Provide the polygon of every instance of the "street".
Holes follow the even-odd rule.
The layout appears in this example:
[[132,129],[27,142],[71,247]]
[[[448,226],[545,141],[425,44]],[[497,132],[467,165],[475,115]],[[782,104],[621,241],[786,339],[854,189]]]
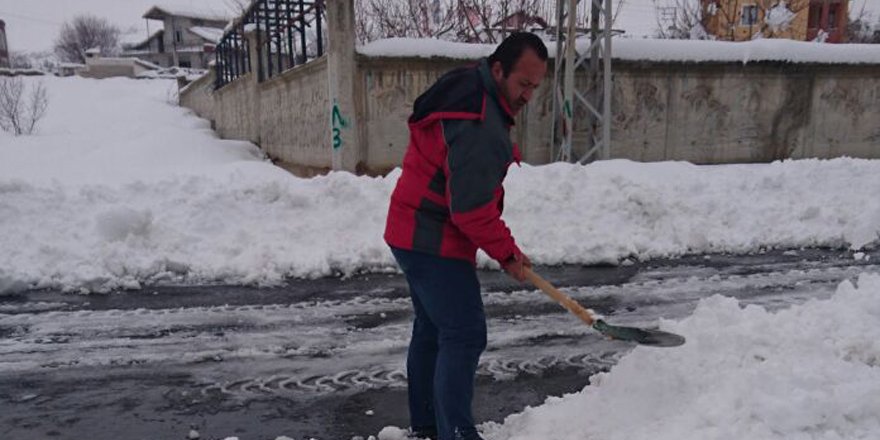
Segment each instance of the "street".
[[[101,295],[36,291],[0,297],[0,438],[9,440],[64,439],[185,439],[193,428],[204,439],[272,439],[284,435],[292,438],[345,439],[375,435],[386,425],[407,426],[404,361],[412,312],[403,279],[398,274],[366,274],[344,279],[292,280],[279,287],[195,286],[161,286]],[[535,270],[584,305],[597,311],[615,324],[651,326],[660,318],[675,319],[687,316],[699,300],[718,293],[773,310],[831,295],[839,282],[865,271],[877,271],[880,251],[857,260],[849,251],[809,249],[738,255],[705,255],[604,267],[539,267]],[[633,346],[603,339],[534,288],[517,285],[498,272],[481,272],[489,329],[489,346],[481,362],[474,408],[478,422],[495,421],[556,396],[583,389],[591,374],[611,368]]]

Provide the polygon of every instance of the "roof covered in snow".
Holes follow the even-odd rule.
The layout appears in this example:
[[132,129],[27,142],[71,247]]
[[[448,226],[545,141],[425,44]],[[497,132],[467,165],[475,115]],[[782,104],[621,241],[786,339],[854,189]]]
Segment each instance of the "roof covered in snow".
[[145,38],[135,39],[131,37],[123,39],[122,44],[124,48],[137,49],[142,48],[148,45],[153,39],[162,37],[165,29],[160,29],[154,32]]
[[198,36],[212,43],[217,44],[221,39],[224,33],[224,29],[220,28],[200,26],[189,28],[189,31]]
[[221,8],[193,7],[195,6],[184,7],[178,4],[171,5],[163,4],[156,4],[144,13],[143,18],[149,19],[162,20],[167,16],[175,16],[214,21],[227,21],[234,18],[234,14],[227,9]]

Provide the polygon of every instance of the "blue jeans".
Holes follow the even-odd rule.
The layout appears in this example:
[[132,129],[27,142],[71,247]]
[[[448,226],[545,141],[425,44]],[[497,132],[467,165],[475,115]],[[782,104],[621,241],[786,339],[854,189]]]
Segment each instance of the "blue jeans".
[[471,407],[475,376],[480,356],[487,344],[487,329],[479,283],[474,265],[467,261],[440,257],[424,253],[392,248],[392,253],[406,276],[415,313],[412,336],[407,359],[408,388],[411,425],[415,431],[436,429],[440,440],[466,440],[481,439],[475,430]]

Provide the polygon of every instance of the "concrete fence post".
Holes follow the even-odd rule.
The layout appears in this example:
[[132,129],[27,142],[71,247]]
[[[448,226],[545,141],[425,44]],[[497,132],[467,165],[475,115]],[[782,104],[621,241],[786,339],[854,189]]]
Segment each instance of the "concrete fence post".
[[261,32],[254,27],[252,28],[245,28],[243,35],[248,52],[248,61],[251,68],[251,73],[254,82],[260,82],[259,73],[262,67],[261,62],[262,61],[259,56],[259,48],[261,44]]
[[332,170],[363,171],[365,159],[358,133],[355,102],[357,66],[355,56],[356,39],[354,13],[354,0],[331,0],[325,2],[327,21],[328,48],[327,55],[328,92],[330,143],[328,147],[332,155]]
[[[260,97],[259,85],[263,72],[263,60],[260,55],[265,36],[265,32],[257,29],[254,25],[254,27],[243,29],[244,44],[247,44],[248,54],[248,60],[250,67],[246,85],[249,90],[248,95],[251,97],[250,106],[243,117],[248,135],[248,139],[262,148],[262,140],[263,129],[261,126],[261,121],[262,103]],[[248,105],[244,101],[238,105]],[[239,77],[239,82],[243,79]]]

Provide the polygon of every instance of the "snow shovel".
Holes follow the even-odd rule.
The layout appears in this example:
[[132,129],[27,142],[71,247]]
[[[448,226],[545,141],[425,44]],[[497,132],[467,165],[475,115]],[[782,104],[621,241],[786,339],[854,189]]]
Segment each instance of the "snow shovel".
[[611,325],[600,319],[596,319],[589,310],[584,308],[574,300],[557,289],[547,281],[535,273],[529,268],[524,268],[526,278],[533,284],[565,308],[601,334],[616,340],[627,341],[649,346],[662,347],[672,347],[684,344],[685,338],[679,335],[666,332],[655,329],[646,329]]

